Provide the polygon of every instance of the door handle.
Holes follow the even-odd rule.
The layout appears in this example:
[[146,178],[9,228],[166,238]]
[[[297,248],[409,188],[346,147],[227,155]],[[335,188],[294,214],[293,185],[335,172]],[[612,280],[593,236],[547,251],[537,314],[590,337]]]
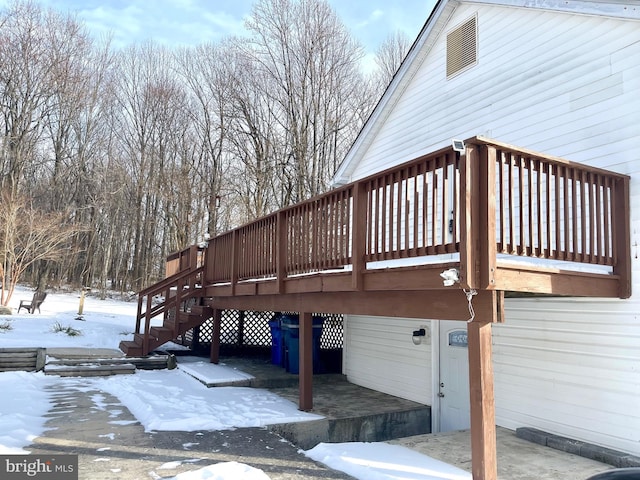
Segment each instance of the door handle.
[[445,394],[441,392],[439,392],[438,395],[438,397],[442,398],[445,397]]

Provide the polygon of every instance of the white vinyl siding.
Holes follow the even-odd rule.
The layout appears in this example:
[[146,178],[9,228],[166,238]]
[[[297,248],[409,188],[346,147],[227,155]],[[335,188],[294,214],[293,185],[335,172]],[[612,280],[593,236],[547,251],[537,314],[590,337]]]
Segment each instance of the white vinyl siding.
[[[367,151],[358,153],[359,163],[348,168],[352,179],[359,179],[451,144],[451,139],[484,135],[510,144],[631,175],[632,295],[631,300],[565,299],[509,299],[506,303],[506,323],[494,327],[494,355],[497,422],[509,428],[532,426],[551,432],[640,455],[640,246],[640,159],[638,152],[640,133],[640,22],[593,15],[576,15],[533,8],[522,8],[462,2],[454,11],[415,74],[390,112],[380,114],[385,121],[375,126],[375,137],[363,141]],[[418,372],[410,343],[410,325],[403,320],[348,317],[345,340],[345,373],[356,383],[417,401],[431,395],[430,371],[419,372],[429,378],[421,389],[416,389],[416,378],[404,372]],[[478,21],[478,64],[446,80],[446,32],[475,15]],[[430,365],[430,356],[425,354],[419,364]]]
[[[632,139],[638,136],[637,93],[640,89],[640,67],[635,59],[640,58],[640,22],[510,8],[461,4],[448,23],[454,26],[478,13],[478,65],[450,79],[446,80],[446,34],[442,34],[397,103],[354,171],[353,178],[360,178],[450,144],[451,138],[466,138],[481,134],[508,143],[623,173],[625,163],[634,159]],[[606,147],[612,145],[618,155],[613,156]]]
[[636,236],[640,230],[640,186],[637,181],[640,176],[640,161],[634,161],[625,166],[632,179],[631,199],[632,263],[632,298],[628,300],[568,299],[507,299],[505,303],[505,324],[493,326],[497,424],[509,428],[528,426],[630,453],[640,456],[640,310],[640,262]]
[[345,316],[344,329],[345,344],[344,355],[344,373],[349,381],[362,386],[424,404],[430,404],[432,396],[431,356],[432,352],[430,336],[419,345],[413,345],[412,332],[426,325],[430,331],[430,322],[423,320],[349,315]]
[[[628,310],[629,302],[599,302],[591,300],[525,300],[513,299],[506,303],[506,323],[493,328],[496,408],[496,420],[499,425],[512,429],[527,426],[635,454],[640,454],[640,333],[636,314]],[[636,313],[640,306],[633,302]]]

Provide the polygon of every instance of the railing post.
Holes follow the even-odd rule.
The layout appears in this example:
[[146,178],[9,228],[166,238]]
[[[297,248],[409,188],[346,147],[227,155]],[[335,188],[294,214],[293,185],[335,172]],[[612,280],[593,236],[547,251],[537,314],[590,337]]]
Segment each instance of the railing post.
[[146,309],[145,314],[145,324],[143,342],[142,355],[145,356],[149,353],[149,347],[150,325],[151,319],[152,299],[152,295],[147,295]]
[[238,241],[238,231],[237,229],[232,232],[231,249],[231,280],[230,278],[231,286],[231,295],[234,296],[235,294],[235,290],[238,278],[239,256],[240,255]]
[[276,226],[277,230],[276,235],[276,271],[277,291],[278,295],[284,293],[284,280],[286,276],[287,246],[287,228],[285,212],[280,210],[277,215]]
[[353,187],[353,214],[352,223],[353,227],[352,236],[352,290],[363,290],[364,286],[364,272],[366,268],[365,253],[366,255],[367,227],[367,194],[364,182],[356,182]]
[[479,169],[480,185],[478,202],[480,207],[479,220],[481,227],[477,230],[479,234],[479,244],[480,288],[487,289],[493,289],[495,285],[495,278],[497,254],[496,224],[496,149],[493,145],[480,146],[480,160]]
[[213,278],[216,278],[216,267],[218,266],[215,261],[216,256],[215,251],[219,243],[219,242],[214,239],[210,239],[204,253],[203,264],[204,270],[202,276],[202,281],[204,285],[208,285],[213,283]]
[[631,247],[630,223],[629,216],[630,214],[629,185],[630,180],[627,176],[616,181],[615,192],[614,206],[612,210],[614,217],[614,229],[613,233],[614,237],[615,259],[613,273],[619,276],[619,298],[630,298],[632,286],[631,279]]
[[[197,263],[198,251],[198,245],[192,245],[189,249],[189,256],[188,267],[190,270],[194,270],[198,267]],[[196,278],[194,277],[190,277],[189,282],[189,288],[195,288]]]
[[139,294],[138,297],[138,303],[136,321],[135,333],[141,333],[140,331],[142,315],[142,310],[143,300],[144,296]]
[[467,144],[465,153],[460,154],[459,164],[460,174],[460,283],[463,288],[474,289],[479,288],[479,244],[480,224],[479,220],[480,206],[480,192],[478,146],[474,144]]

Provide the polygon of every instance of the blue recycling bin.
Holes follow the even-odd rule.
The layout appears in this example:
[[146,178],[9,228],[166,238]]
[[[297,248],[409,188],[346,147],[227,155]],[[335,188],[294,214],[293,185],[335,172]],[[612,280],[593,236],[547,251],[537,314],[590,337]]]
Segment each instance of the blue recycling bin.
[[284,349],[285,351],[283,332],[281,326],[281,315],[277,314],[269,322],[269,326],[270,328],[272,341],[271,346],[271,363],[280,366],[284,366]]
[[[284,360],[284,365],[287,372],[295,374],[299,373],[299,315],[283,315],[281,318],[281,328],[283,332],[285,349]],[[320,373],[322,370],[320,362],[320,349],[322,330],[324,317],[314,316],[312,320],[312,345],[313,373]]]

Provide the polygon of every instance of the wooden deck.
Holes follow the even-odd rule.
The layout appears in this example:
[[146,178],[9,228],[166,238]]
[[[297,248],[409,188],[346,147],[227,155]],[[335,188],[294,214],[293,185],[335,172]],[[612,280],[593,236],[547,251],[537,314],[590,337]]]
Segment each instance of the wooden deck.
[[[477,303],[494,305],[484,313],[493,321],[500,320],[499,305],[504,292],[574,296],[630,297],[629,177],[530,152],[483,138],[468,139],[463,155],[449,147],[273,214],[212,239],[207,249],[204,276],[205,292],[219,308],[288,309],[310,308],[314,311],[454,319],[464,319],[467,313],[454,311],[451,290],[478,289]],[[440,274],[451,267],[459,270],[460,284],[444,288]],[[393,294],[393,307],[379,295],[381,291]]]
[[[300,409],[312,408],[312,312],[474,321],[468,322],[472,437],[474,479],[495,479],[495,428],[491,350],[491,323],[504,321],[504,296],[522,294],[626,298],[631,295],[629,180],[627,176],[566,161],[483,138],[471,138],[462,152],[445,148],[270,215],[211,239],[205,248],[192,247],[169,258],[166,281],[141,292],[134,346],[148,354],[150,345],[180,331],[180,320],[165,320],[164,331],[153,334],[150,321],[153,316],[165,315],[191,300],[210,308],[218,326],[222,309],[300,312]],[[457,282],[445,287],[441,274],[449,269],[457,273]],[[216,326],[212,346],[212,361],[218,360],[219,331]],[[167,301],[154,307],[151,298],[161,294]],[[469,307],[468,298],[473,303],[473,318]],[[192,318],[181,325],[198,323]]]

